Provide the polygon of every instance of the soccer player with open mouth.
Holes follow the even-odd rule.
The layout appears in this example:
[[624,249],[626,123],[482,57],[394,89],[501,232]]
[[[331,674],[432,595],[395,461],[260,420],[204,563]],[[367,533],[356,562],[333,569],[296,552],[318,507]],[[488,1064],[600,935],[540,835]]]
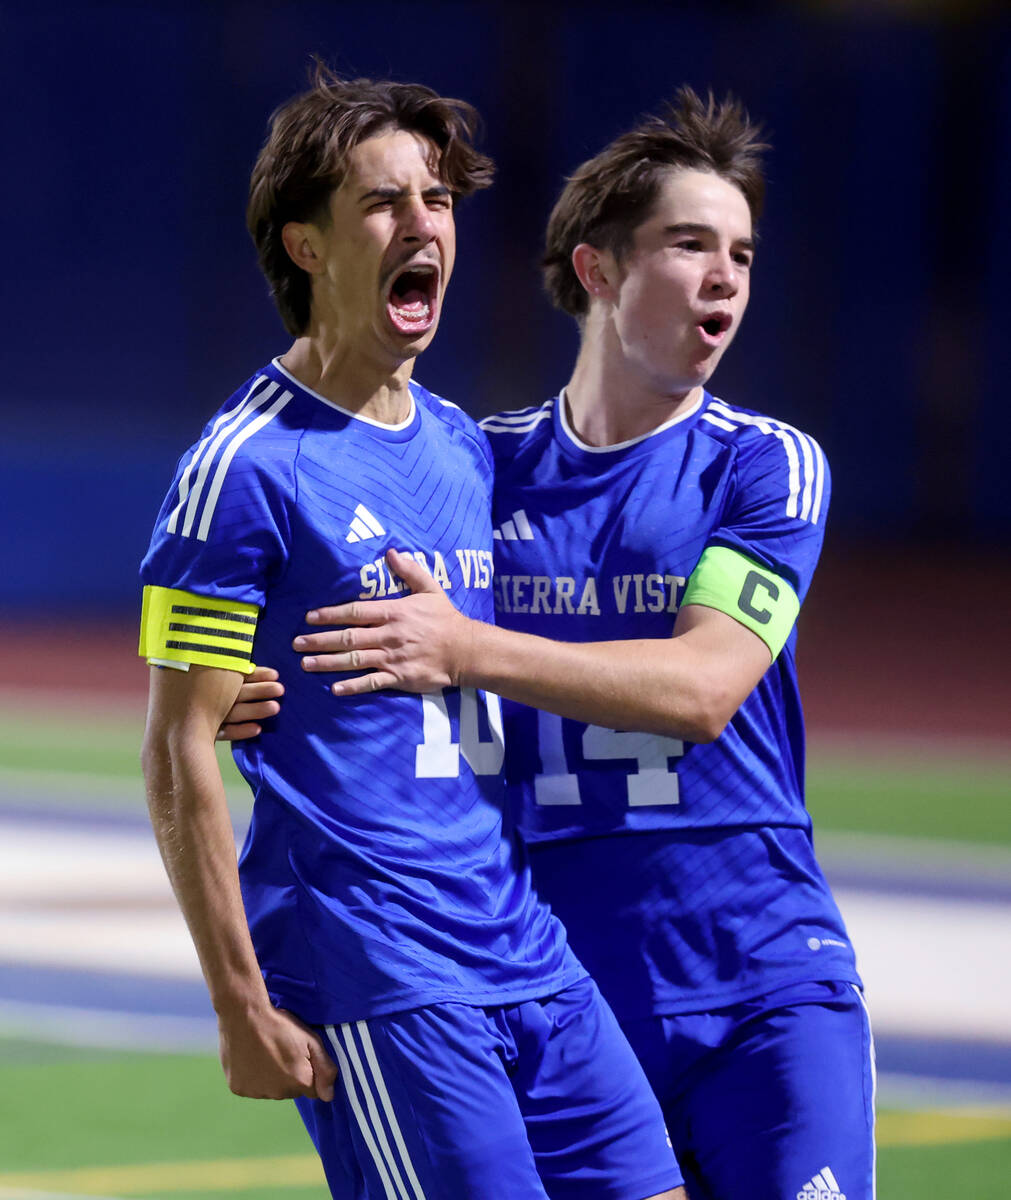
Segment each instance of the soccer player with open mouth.
[[[232,1090],[248,1097],[295,1098],[335,1197],[371,1200],[500,1197],[504,1200],[676,1200],[685,1194],[657,1100],[607,1004],[566,944],[564,928],[532,891],[527,853],[505,811],[501,709],[496,695],[456,686],[418,695],[377,693],[341,706],[330,703],[325,683],[302,669],[291,638],[310,629],[303,615],[319,595],[355,597],[388,548],[401,548],[476,621],[492,621],[491,456],[487,440],[469,417],[413,380],[414,361],[433,339],[455,256],[455,203],[491,180],[491,164],[472,144],[474,112],[419,85],[338,79],[321,69],[311,90],[279,109],[253,172],[247,221],[292,345],[242,383],[181,460],[143,563],[142,653],[152,665],[144,760],[150,813],[165,865],[192,934],[219,1021],[222,1062]],[[215,733],[257,659],[278,665],[287,695],[285,709],[261,739],[238,746],[236,759],[256,798],[239,865],[214,746]]]

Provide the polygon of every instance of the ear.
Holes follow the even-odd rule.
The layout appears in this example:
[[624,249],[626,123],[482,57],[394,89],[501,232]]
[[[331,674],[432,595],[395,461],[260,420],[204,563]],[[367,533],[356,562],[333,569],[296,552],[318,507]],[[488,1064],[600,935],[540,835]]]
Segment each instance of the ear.
[[325,265],[319,252],[318,240],[319,230],[311,223],[289,222],[282,227],[281,235],[284,246],[289,256],[295,264],[310,274],[320,274],[324,272]]
[[574,248],[571,258],[573,268],[582,285],[589,295],[591,300],[602,299],[613,301],[617,298],[617,289],[619,281],[619,274],[613,254],[608,250],[600,250],[587,243],[581,243]]

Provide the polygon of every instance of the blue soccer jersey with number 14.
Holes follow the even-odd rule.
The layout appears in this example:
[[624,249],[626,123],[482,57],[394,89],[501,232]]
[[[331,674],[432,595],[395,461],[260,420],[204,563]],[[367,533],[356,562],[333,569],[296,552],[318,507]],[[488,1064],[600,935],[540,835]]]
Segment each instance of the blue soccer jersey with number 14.
[[621,1018],[707,1009],[809,979],[858,980],[847,933],[813,853],[810,821],[803,801],[804,735],[794,658],[794,621],[819,556],[829,498],[829,472],[818,444],[795,429],[704,394],[693,410],[632,443],[600,449],[582,444],[567,423],[564,398],[484,420],[496,460],[494,517],[496,618],[502,626],[569,642],[669,637],[683,602],[725,610],[765,640],[776,660],[720,737],[710,745],[594,726],[506,703],[507,778],[532,855],[537,888],[567,927],[572,945]]
[[564,930],[532,893],[525,851],[503,814],[501,715],[497,698],[467,689],[420,696],[389,692],[342,700],[328,694],[332,677],[306,674],[290,643],[307,628],[303,615],[316,605],[400,594],[401,586],[383,564],[388,547],[415,553],[464,613],[486,621],[493,617],[490,507],[491,461],[485,438],[465,414],[412,383],[412,412],[395,428],[355,416],[305,388],[274,361],[237,391],[181,461],[141,569],[146,594],[141,650],[154,663],[233,667],[247,673],[257,661],[277,667],[285,687],[284,705],[257,740],[235,745],[235,758],[256,799],[240,866],[244,902],[258,958],[273,1000],[314,1024],[335,1024],[446,1001],[497,1005],[550,994],[585,974],[565,946]]

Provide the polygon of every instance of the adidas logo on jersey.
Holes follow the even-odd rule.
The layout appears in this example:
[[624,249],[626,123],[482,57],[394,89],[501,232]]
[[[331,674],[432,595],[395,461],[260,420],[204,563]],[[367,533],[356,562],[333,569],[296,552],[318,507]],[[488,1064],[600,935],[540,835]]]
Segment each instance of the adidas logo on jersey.
[[801,1190],[797,1192],[797,1200],[846,1200],[846,1195],[841,1190],[830,1168],[825,1166],[807,1182]]
[[524,510],[518,510],[513,513],[511,518],[503,522],[501,528],[494,529],[492,537],[496,540],[534,540],[534,534]]
[[349,531],[346,536],[346,542],[351,543],[368,540],[381,536],[386,532],[381,523],[364,505],[358,504],[354,511],[355,515],[350,524]]

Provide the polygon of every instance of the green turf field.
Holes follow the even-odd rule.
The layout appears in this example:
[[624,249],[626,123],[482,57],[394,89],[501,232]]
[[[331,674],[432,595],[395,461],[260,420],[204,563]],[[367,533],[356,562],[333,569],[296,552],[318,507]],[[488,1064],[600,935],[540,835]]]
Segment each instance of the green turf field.
[[[327,1195],[317,1162],[291,1104],[240,1100],[229,1094],[214,1056],[101,1052],[0,1037],[0,1200],[50,1200],[76,1196],[119,1198],[142,1196],[165,1200],[257,1200],[290,1195],[298,1200],[323,1200]],[[1011,845],[1001,765],[965,756],[911,759],[907,753],[858,758],[814,751],[810,765],[810,804],[820,830],[927,838],[931,841]],[[5,793],[23,804],[40,794],[50,803],[143,811],[137,752],[141,717],[95,711],[79,715],[0,704],[0,804]],[[879,1117],[879,1200],[910,1200],[939,1192],[981,1200],[1005,1200],[1011,1191],[1011,1111],[925,1108],[911,1111],[884,1110]],[[246,803],[240,781],[230,794],[240,815]]]
[[836,752],[819,752],[816,746],[810,757],[808,773],[808,804],[817,830],[905,836],[1011,846],[1011,822],[1008,818],[1009,778],[1011,774],[1011,760],[980,759],[967,751],[961,757],[957,749],[943,758],[938,754],[925,754],[915,759],[903,750],[889,756],[880,752],[852,761],[838,757]]
[[268,1197],[292,1194],[302,1200],[321,1200],[328,1195],[319,1165],[292,1104],[242,1100],[229,1094],[216,1058],[207,1056],[115,1054],[77,1051],[0,1041],[0,1197],[14,1189],[73,1195],[172,1197],[205,1200],[226,1196],[234,1200],[264,1200]]
[[[890,755],[879,751],[844,756],[837,750],[820,750],[815,744],[809,760],[808,801],[817,829],[984,843],[1011,846],[1011,823],[1007,815],[1008,782],[1011,758],[980,757],[973,750],[944,747],[915,755],[903,748]],[[72,775],[86,785],[86,799],[100,792],[103,804],[134,806],[141,797],[138,757],[143,715],[139,707],[135,717],[91,711],[72,716],[64,710],[42,714],[0,703],[0,786],[5,772],[41,784],[49,772],[60,778]],[[219,747],[223,769],[234,790],[235,805],[242,806],[245,790],[225,748]],[[104,781],[117,781],[113,787],[102,787]]]
[[[107,1054],[0,1041],[0,1196],[35,1192],[63,1195],[201,1200],[258,1200],[289,1194],[303,1200],[323,1200],[327,1195],[317,1163],[291,1104],[240,1100],[228,1094],[215,1057]],[[943,1187],[944,1193],[981,1200],[1006,1200],[1011,1158],[1011,1111],[925,1110],[916,1112],[884,1111],[879,1116],[879,1200],[913,1200]]]
[[[292,1193],[306,1200],[322,1200],[326,1192],[292,1105],[240,1100],[228,1094],[214,1057],[106,1054],[0,1040],[0,1191],[22,1189],[85,1195],[210,1198],[226,1196],[239,1200]],[[959,1181],[960,1193],[981,1200],[1004,1200],[1011,1155],[1011,1113],[939,1111],[883,1112],[879,1118],[881,1200],[920,1196],[936,1180]]]

